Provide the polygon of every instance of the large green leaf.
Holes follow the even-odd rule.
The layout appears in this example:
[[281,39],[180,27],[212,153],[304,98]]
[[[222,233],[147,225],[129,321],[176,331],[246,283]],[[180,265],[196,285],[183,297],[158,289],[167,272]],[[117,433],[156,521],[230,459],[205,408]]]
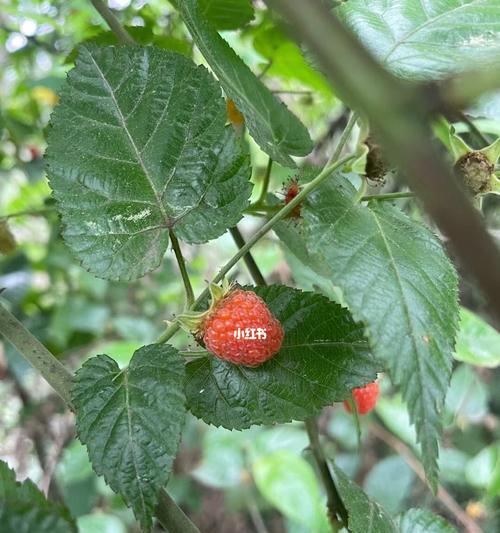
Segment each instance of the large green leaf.
[[401,533],[455,533],[456,529],[444,519],[425,509],[419,509],[413,508],[402,514],[399,520],[399,528]]
[[302,208],[306,229],[306,240],[309,253],[323,264],[329,264],[331,280],[342,289],[344,297],[355,319],[365,323],[371,346],[376,357],[386,362],[394,382],[400,386],[421,444],[423,462],[430,481],[435,484],[437,479],[438,441],[441,429],[441,412],[450,377],[453,348],[458,316],[456,273],[437,239],[427,229],[411,220],[398,209],[385,202],[373,202],[365,207],[354,202],[355,189],[342,175],[336,177],[312,193]]
[[76,374],[72,395],[72,399],[76,409],[78,436],[88,449],[90,459],[97,474],[102,475],[113,490],[121,494],[127,504],[132,507],[136,516],[145,529],[150,529],[152,523],[151,516],[157,501],[157,493],[167,482],[177,450],[185,417],[185,399],[183,388],[185,366],[182,358],[174,348],[168,345],[147,345],[136,351],[128,368],[121,371],[115,361],[105,355],[98,355],[88,360]]
[[225,128],[226,112],[219,85],[208,72],[181,55],[154,47],[120,46],[100,47],[90,44],[80,48],[79,57],[62,91],[60,103],[54,112],[48,138],[47,169],[63,220],[65,240],[88,270],[98,276],[110,279],[134,279],[158,266],[168,245],[168,228],[174,228],[182,240],[199,243],[217,237],[240,219],[251,192],[249,158],[246,150],[230,128]]
[[197,0],[183,0],[175,2],[196,44],[222,85],[226,93],[235,103],[245,118],[246,124],[250,133],[261,148],[275,160],[286,166],[296,166],[290,155],[305,156],[312,150],[312,142],[306,129],[298,119],[266,87],[251,71],[217,32],[201,15]]
[[498,37],[500,30],[500,2],[496,0],[402,0],[395,2],[391,0],[350,0],[343,3],[338,11],[347,25],[379,60],[390,70],[399,76],[409,79],[434,79],[469,68],[498,68],[500,64],[500,41]]
[[266,302],[271,311],[281,322],[286,333],[280,352],[261,366],[254,368],[241,367],[214,357],[202,358],[187,364],[186,393],[190,410],[205,422],[231,429],[243,429],[255,424],[283,423],[292,420],[303,420],[325,406],[344,399],[349,395],[351,389],[365,384],[375,379],[378,368],[368,352],[361,326],[354,322],[347,310],[320,295],[301,291],[282,286],[272,286],[254,289]]
[[43,494],[29,478],[21,483],[16,481],[15,472],[9,468],[5,462],[0,461],[0,529],[2,533],[64,533],[77,532],[76,524],[66,508],[54,502],[47,500]]
[[396,533],[398,530],[390,515],[376,503],[370,500],[360,487],[355,483],[338,467],[331,463],[337,488],[348,514],[348,528],[351,533]]
[[208,20],[213,26],[219,30],[233,30],[244,26],[250,22],[254,16],[254,9],[251,0],[199,0],[200,15]]
[[252,31],[254,38],[253,43],[255,50],[269,62],[269,66],[266,70],[267,75],[273,76],[277,76],[285,80],[294,80],[315,90],[327,96],[332,96],[332,90],[330,85],[323,75],[308,64],[299,46],[285,35],[285,33],[273,25],[269,24],[264,24]]
[[455,354],[455,359],[477,366],[492,367],[500,366],[500,333],[487,323],[480,317],[474,313],[462,307],[460,313],[460,328],[458,333]]
[[313,469],[305,459],[287,450],[279,450],[258,459],[252,466],[252,474],[256,485],[263,496],[285,516],[294,522],[305,525],[311,533],[327,533],[331,532],[326,513],[326,507],[323,505],[318,481]]

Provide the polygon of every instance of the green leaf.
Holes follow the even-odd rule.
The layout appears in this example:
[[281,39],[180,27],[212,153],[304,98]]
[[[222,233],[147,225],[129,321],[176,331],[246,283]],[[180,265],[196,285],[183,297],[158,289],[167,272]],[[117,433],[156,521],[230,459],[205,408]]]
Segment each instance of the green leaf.
[[76,524],[66,508],[61,505],[46,499],[44,495],[31,480],[27,479],[21,483],[16,481],[15,472],[9,468],[5,462],[0,461],[0,521],[2,533],[62,533],[77,532]]
[[254,9],[251,0],[199,0],[199,6],[200,16],[206,19],[218,30],[232,30],[240,28],[249,23],[254,17]]
[[247,150],[229,127],[225,128],[226,112],[219,85],[203,67],[197,67],[185,57],[153,47],[125,46],[100,47],[90,44],[80,48],[79,57],[62,91],[60,103],[54,111],[48,138],[47,170],[63,219],[65,240],[81,261],[83,266],[95,275],[109,279],[134,279],[157,267],[167,249],[169,228],[174,228],[179,237],[189,242],[201,243],[219,236],[238,221],[251,193],[249,158]]
[[456,529],[444,519],[427,510],[413,508],[402,514],[399,520],[399,525],[400,533],[452,533],[456,532]]
[[270,65],[266,71],[267,75],[280,77],[285,80],[294,80],[319,92],[326,96],[332,97],[332,90],[328,82],[322,74],[312,68],[307,62],[300,48],[292,41],[278,28],[274,26],[269,26],[267,24],[255,30],[253,44],[256,51],[265,58],[267,59]]
[[340,468],[331,463],[333,468],[336,485],[341,498],[348,513],[348,528],[351,533],[395,533],[398,531],[391,517],[376,503],[370,500],[360,487],[350,479],[346,475]]
[[485,489],[495,481],[496,477],[500,475],[500,444],[494,444],[482,449],[479,453],[468,461],[465,471],[465,477],[469,484],[476,488]]
[[468,69],[494,69],[500,66],[500,42],[497,37],[500,30],[500,3],[496,0],[428,0],[421,2],[406,0],[395,2],[391,0],[350,0],[342,4],[338,11],[348,27],[352,30],[369,50],[391,71],[400,77],[412,80],[419,79],[433,79],[445,77],[451,73]]
[[77,519],[79,529],[79,533],[127,533],[127,529],[122,520],[113,514],[106,514],[102,512],[98,512],[81,516]]
[[184,0],[177,3],[180,13],[196,44],[220,82],[226,93],[234,102],[244,116],[249,132],[261,148],[276,161],[286,166],[294,168],[295,164],[290,155],[305,156],[312,150],[312,142],[305,127],[267,88],[252,72],[235,53],[224,39],[203,18],[199,10],[197,0]]
[[157,493],[167,482],[177,450],[185,417],[185,397],[182,389],[185,365],[182,358],[172,346],[155,344],[143,347],[136,351],[127,369],[121,371],[115,361],[105,355],[99,355],[88,360],[76,374],[72,394],[72,400],[76,409],[76,418],[79,439],[87,446],[91,462],[96,473],[103,476],[112,489],[122,495],[127,505],[131,506],[144,529],[150,529],[152,522],[151,516],[157,501]]
[[[401,511],[404,506],[405,501],[410,494],[415,479],[415,475],[404,459],[399,456],[395,455],[386,458],[376,463],[365,478],[363,487],[368,497],[372,498],[380,504],[387,511],[391,514],[395,514]],[[390,484],[387,480],[391,480]]]
[[243,474],[245,470],[245,462],[243,441],[246,437],[245,433],[232,432],[218,428],[209,427],[203,438],[202,448],[203,458],[201,462],[191,473],[194,478],[200,482],[210,487],[214,487],[220,489],[225,489],[239,486],[243,478]]
[[262,495],[285,516],[295,522],[306,525],[310,528],[311,533],[326,532],[331,531],[326,514],[326,508],[323,504],[317,479],[311,466],[302,458],[286,450],[281,450],[260,458],[252,466],[253,479]]
[[354,318],[365,323],[369,340],[375,357],[386,362],[394,383],[400,386],[421,445],[423,462],[429,480],[435,485],[437,481],[438,440],[441,432],[441,413],[450,378],[452,355],[458,315],[456,273],[435,236],[418,223],[412,221],[398,209],[385,202],[373,202],[365,207],[354,202],[355,189],[342,175],[337,176],[312,193],[302,207],[308,250],[313,259],[329,265],[331,278],[334,284],[340,287]]
[[462,307],[460,313],[460,328],[458,333],[455,351],[455,359],[478,366],[494,368],[500,364],[500,333],[474,313]]
[[416,444],[417,440],[414,426],[410,422],[408,411],[399,395],[389,397],[383,396],[378,399],[376,407],[376,412],[388,429],[403,441],[414,449],[418,448]]
[[245,429],[254,424],[266,424],[283,423],[293,420],[303,420],[327,405],[345,399],[353,388],[375,380],[378,367],[368,352],[361,326],[354,323],[347,311],[323,296],[281,286],[252,288],[264,299],[273,314],[281,323],[286,332],[280,352],[268,361],[256,368],[249,368],[227,362],[213,356],[190,362],[187,366],[186,394],[189,408],[193,414],[208,423],[231,429]]
[[472,367],[462,364],[454,370],[446,397],[445,407],[445,411],[450,419],[450,423],[457,421],[459,426],[463,427],[466,422],[479,423],[488,412],[488,389],[481,380]]

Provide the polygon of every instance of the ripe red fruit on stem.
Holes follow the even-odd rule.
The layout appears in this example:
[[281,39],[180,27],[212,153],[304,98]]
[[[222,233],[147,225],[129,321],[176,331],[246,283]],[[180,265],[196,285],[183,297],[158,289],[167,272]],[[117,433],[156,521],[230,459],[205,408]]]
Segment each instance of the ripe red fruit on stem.
[[[379,394],[379,386],[377,382],[372,382],[363,387],[353,389],[352,393],[354,401],[357,407],[357,412],[361,415],[367,414],[375,408]],[[349,402],[345,399],[344,403],[344,407],[348,412],[352,412]]]
[[266,361],[279,351],[285,333],[280,323],[272,314],[263,300],[255,292],[238,289],[233,289],[217,303],[205,319],[201,325],[200,332],[207,349],[220,358],[243,366],[254,367],[259,365]]

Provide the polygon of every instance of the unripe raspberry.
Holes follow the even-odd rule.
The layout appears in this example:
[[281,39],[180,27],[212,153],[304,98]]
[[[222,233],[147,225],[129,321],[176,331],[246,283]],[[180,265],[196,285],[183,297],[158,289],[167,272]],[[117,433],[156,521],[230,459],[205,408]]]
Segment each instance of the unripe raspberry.
[[485,193],[491,190],[492,175],[494,174],[495,164],[491,163],[487,156],[480,151],[471,151],[462,156],[455,164],[455,172],[470,192],[474,195]]
[[[357,412],[361,415],[367,414],[375,408],[379,394],[379,386],[377,382],[372,382],[363,387],[353,389],[352,394],[355,403],[357,407]],[[345,399],[344,403],[344,407],[348,412],[352,412],[349,402]]]

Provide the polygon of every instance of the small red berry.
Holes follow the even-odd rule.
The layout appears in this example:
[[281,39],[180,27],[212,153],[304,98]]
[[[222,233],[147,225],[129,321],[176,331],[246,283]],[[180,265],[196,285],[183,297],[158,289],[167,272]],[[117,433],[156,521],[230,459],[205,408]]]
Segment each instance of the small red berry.
[[[297,179],[293,178],[285,186],[284,190],[285,198],[285,205],[289,204],[300,192],[300,187]],[[301,207],[299,203],[292,211],[289,216],[294,217],[300,217]]]
[[[352,393],[354,401],[357,407],[357,412],[361,415],[367,414],[375,408],[379,394],[379,386],[377,382],[372,382],[363,387],[353,389]],[[345,399],[344,403],[344,407],[348,412],[352,412],[349,402]]]
[[272,315],[265,302],[255,292],[239,289],[233,289],[219,301],[203,322],[200,332],[207,349],[220,358],[243,366],[254,367],[259,365],[266,361],[279,351],[284,335],[284,331],[279,321]]

